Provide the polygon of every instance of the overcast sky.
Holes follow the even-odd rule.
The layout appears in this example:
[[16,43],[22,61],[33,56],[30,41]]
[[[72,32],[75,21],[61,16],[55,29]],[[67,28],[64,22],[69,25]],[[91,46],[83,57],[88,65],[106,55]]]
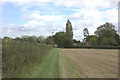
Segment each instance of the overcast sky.
[[113,23],[116,27],[117,30],[118,16],[118,0],[2,0],[2,37],[7,36],[11,37],[15,37],[25,35],[32,35],[39,36],[41,35],[46,37],[47,36],[51,36],[53,31],[55,35],[55,32],[61,31],[65,31],[66,23],[68,18],[72,22],[74,37],[74,39],[81,40],[82,40],[83,36],[83,30],[86,26],[88,29],[90,34],[94,34],[94,32],[98,26],[107,22]]

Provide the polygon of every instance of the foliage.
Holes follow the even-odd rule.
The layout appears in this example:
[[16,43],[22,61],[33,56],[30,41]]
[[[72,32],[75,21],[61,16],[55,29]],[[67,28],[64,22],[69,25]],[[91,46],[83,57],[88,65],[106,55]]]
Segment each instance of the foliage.
[[53,36],[48,36],[46,40],[45,41],[46,44],[54,45]]
[[89,42],[90,45],[97,45],[97,36],[93,35],[89,35],[88,37],[87,35],[86,41]]
[[80,45],[81,43],[78,39],[78,41],[74,39],[73,38],[73,43],[77,43],[77,45]]
[[69,19],[68,20],[66,24],[66,29],[65,40],[65,44],[64,42],[65,46],[72,46],[73,42],[73,36],[72,25]]
[[115,26],[111,23],[106,23],[98,27],[96,31],[95,32],[96,36],[98,37],[97,40],[97,44],[100,45],[118,45],[120,39],[119,38],[119,34],[118,36],[116,29],[115,31]]
[[45,42],[45,38],[42,36],[38,36],[37,39],[37,43],[44,43]]
[[83,33],[84,38],[84,42],[87,42],[86,39],[89,35],[89,32],[87,28],[84,28]]
[[32,43],[45,43],[45,38],[42,36],[37,36],[39,37],[34,36],[30,36],[24,35],[21,37],[17,37],[13,40],[20,41],[26,41]]
[[35,69],[36,66],[40,65],[42,60],[44,56],[48,54],[48,53],[52,48],[52,46],[45,45],[32,43],[24,41],[20,41],[9,39],[4,38],[2,41],[2,66],[3,64],[2,69],[2,77],[5,78],[23,78],[24,76],[24,78],[29,74],[27,73],[32,73],[33,69]]
[[113,32],[117,32],[115,30],[115,26],[111,23],[106,22],[105,24],[99,26],[95,32],[96,36],[100,36],[102,34],[106,31],[111,31],[112,29]]
[[53,39],[56,45],[57,43],[58,47],[64,47],[65,36],[65,32],[57,32],[53,37]]
[[29,36],[28,39],[29,42],[33,43],[37,43],[37,37],[35,36]]

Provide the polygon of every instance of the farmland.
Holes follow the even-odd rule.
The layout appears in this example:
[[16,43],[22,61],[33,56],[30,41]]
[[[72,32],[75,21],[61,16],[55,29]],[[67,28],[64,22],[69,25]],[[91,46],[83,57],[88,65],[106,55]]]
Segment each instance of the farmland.
[[54,48],[48,45],[36,44],[31,43],[31,44],[25,42],[21,42],[10,40],[7,43],[3,42],[2,55],[3,55],[2,58],[2,77],[7,78],[117,78],[118,76],[118,50],[116,49],[77,49],[73,48],[69,49],[65,48]]
[[100,49],[61,49],[60,54],[60,59],[61,73],[62,71],[61,77],[66,78],[117,78],[118,76],[118,50],[114,50]]
[[31,78],[117,78],[118,76],[118,51],[116,50],[98,49],[53,49],[47,56],[44,60],[42,64],[38,68],[30,77]]

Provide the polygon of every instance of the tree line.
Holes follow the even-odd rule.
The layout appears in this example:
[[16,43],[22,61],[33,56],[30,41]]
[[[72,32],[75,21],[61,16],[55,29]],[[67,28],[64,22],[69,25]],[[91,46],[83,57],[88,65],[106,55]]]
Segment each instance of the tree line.
[[88,43],[86,45],[90,46],[95,45],[93,46],[103,45],[101,46],[110,45],[116,46],[120,45],[120,36],[115,29],[115,26],[111,23],[106,22],[105,24],[101,25],[98,27],[97,26],[97,30],[93,33],[96,35],[89,35],[89,32],[87,28],[86,28],[83,30],[84,34],[84,40],[83,38],[84,43]]
[[89,32],[90,31],[86,28],[83,29],[83,34],[84,38],[83,41],[81,41],[73,39],[73,33],[72,24],[68,18],[68,20],[66,24],[66,32],[57,32],[55,35],[51,36],[53,39],[54,43],[58,45],[58,47],[64,47],[79,46],[119,46],[120,44],[120,36],[115,29],[115,27],[112,23],[106,22],[105,24],[101,25],[98,27],[97,28],[97,29],[94,33],[94,35],[90,35]]
[[[115,29],[115,26],[111,23],[107,22],[104,24],[100,25],[94,33],[94,35],[90,35],[89,32],[90,31],[86,28],[83,29],[83,33],[84,39],[81,41],[74,39],[73,38],[73,31],[72,24],[68,18],[66,25],[66,30],[65,32],[61,31],[60,32],[56,32],[55,35],[49,36],[46,38],[42,36],[32,36],[22,35],[24,36],[14,38],[13,40],[15,40],[19,42],[23,42],[24,41],[32,43],[43,44],[49,44],[54,46],[55,45],[56,45],[61,48],[64,47],[79,46],[119,46],[120,44],[120,36]],[[5,41],[9,39],[9,40],[13,38],[10,38],[6,36],[6,37],[3,38],[3,41]],[[77,33],[80,34],[82,33]]]

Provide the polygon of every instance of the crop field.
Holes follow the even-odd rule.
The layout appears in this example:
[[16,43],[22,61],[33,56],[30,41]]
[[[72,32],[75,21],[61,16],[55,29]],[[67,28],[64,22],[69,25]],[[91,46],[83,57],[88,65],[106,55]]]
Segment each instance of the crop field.
[[[12,58],[7,55],[4,54],[5,53],[9,54],[10,52],[7,52],[10,50],[5,51],[6,48],[3,47],[4,49],[3,58],[4,59],[8,62],[9,59],[9,62],[7,68],[9,69],[6,69],[6,66],[2,66],[3,68],[3,72],[2,76],[4,77],[11,78],[117,78],[118,76],[118,50],[102,49],[65,49],[55,48],[49,49],[49,52],[47,51],[43,54],[42,50],[39,50],[40,45],[36,46],[36,45],[33,46],[37,48],[35,48],[31,49],[34,51],[30,53],[33,55],[34,53],[34,55],[37,59],[34,61],[33,62],[34,58],[30,57],[29,58],[29,54],[21,53],[21,54],[19,57],[15,55],[13,53],[11,56],[16,56],[15,58],[12,57]],[[24,58],[28,60],[28,62],[22,62],[22,58],[23,60]],[[34,52],[36,52],[33,50],[37,50],[38,53],[35,54]],[[17,61],[11,64],[9,63],[14,61],[16,60]],[[24,51],[24,47],[20,49]],[[17,66],[17,68],[15,69],[13,68]],[[25,72],[19,72],[20,70]],[[45,48],[48,49],[47,45]],[[15,54],[20,54],[20,53],[21,52],[17,53]],[[17,59],[19,59],[20,58],[19,62]],[[6,56],[8,57],[10,58],[6,58]],[[25,76],[21,75],[24,74]],[[20,47],[16,48],[19,49],[19,48]],[[11,59],[13,58],[14,60]],[[27,65],[24,64],[26,63]],[[14,65],[17,64],[16,66]],[[19,74],[14,74],[17,73]],[[32,43],[31,45],[33,45]],[[10,49],[12,49],[11,47]],[[10,74],[11,72],[11,76]],[[29,49],[29,46],[28,47]],[[30,59],[32,60],[29,60]],[[30,66],[32,67],[29,67]],[[9,70],[10,69],[12,70]],[[7,73],[8,72],[10,73]]]
[[59,58],[60,64],[59,62],[61,69],[61,77],[64,78],[117,78],[118,76],[118,50],[114,50],[102,49],[61,49],[59,55],[60,55]]

